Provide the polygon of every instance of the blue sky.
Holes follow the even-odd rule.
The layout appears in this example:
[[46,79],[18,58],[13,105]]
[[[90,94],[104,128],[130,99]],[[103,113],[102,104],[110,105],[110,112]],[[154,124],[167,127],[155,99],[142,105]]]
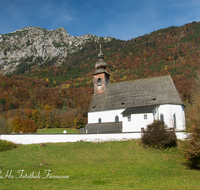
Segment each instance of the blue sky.
[[200,21],[200,0],[0,0],[0,34],[4,34],[9,33],[21,28],[31,26],[39,26],[49,30],[63,27],[68,31],[69,35],[78,36],[88,34],[94,34],[98,36],[108,36],[124,40],[130,39],[147,34],[159,29],[171,26],[180,26],[195,21]]

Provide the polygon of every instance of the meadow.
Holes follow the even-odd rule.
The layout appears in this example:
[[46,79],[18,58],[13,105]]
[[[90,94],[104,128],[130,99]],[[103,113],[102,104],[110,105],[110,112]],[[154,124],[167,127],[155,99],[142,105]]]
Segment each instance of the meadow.
[[179,147],[168,149],[170,150],[161,150],[150,148],[146,148],[142,146],[139,140],[132,140],[130,141],[122,141],[98,143],[85,142],[69,143],[47,143],[45,148],[38,144],[26,145],[18,145],[17,148],[0,153],[0,188],[5,190],[12,189],[18,190],[19,189],[49,189],[105,189],[175,189],[199,189],[200,185],[200,172],[197,170],[192,170],[186,167],[184,158]]
[[65,131],[66,129],[67,133],[78,133],[77,130],[78,129],[68,128],[46,128],[44,129],[38,129],[36,133],[40,134],[49,133],[56,133],[54,134],[59,133],[63,133],[64,129]]

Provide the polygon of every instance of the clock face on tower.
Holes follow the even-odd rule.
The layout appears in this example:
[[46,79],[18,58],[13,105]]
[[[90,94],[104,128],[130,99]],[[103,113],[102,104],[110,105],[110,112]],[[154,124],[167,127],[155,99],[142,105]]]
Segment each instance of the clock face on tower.
[[101,89],[101,86],[98,86],[98,89]]

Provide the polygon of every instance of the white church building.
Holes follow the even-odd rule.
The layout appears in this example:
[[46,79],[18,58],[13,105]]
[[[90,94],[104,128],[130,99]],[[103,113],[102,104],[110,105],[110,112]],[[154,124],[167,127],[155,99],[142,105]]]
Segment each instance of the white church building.
[[138,132],[143,131],[147,126],[147,125],[152,123],[156,120],[160,120],[164,121],[168,128],[174,129],[176,131],[185,131],[185,115],[183,103],[172,79],[170,75],[164,76],[123,82],[113,83],[109,83],[109,73],[105,70],[107,66],[104,60],[103,54],[100,49],[98,57],[98,61],[95,66],[96,70],[94,74],[94,93],[91,100],[88,113],[88,123],[85,127],[81,129],[81,133],[103,133]]

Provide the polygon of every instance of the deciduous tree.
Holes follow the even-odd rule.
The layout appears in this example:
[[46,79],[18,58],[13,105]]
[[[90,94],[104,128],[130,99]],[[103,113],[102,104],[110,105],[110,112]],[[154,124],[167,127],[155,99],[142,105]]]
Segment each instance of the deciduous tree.
[[186,141],[187,143],[186,149],[185,152],[185,157],[187,161],[187,164],[192,168],[200,168],[200,75],[197,76],[199,76],[197,80],[195,80],[194,87],[194,91],[192,97],[192,104],[187,112],[187,127],[190,133],[189,140],[190,141]]
[[34,133],[38,130],[37,129],[36,125],[34,121],[30,119],[25,119],[17,118],[17,117],[13,119],[12,124],[12,130],[17,133],[21,132],[24,133]]

